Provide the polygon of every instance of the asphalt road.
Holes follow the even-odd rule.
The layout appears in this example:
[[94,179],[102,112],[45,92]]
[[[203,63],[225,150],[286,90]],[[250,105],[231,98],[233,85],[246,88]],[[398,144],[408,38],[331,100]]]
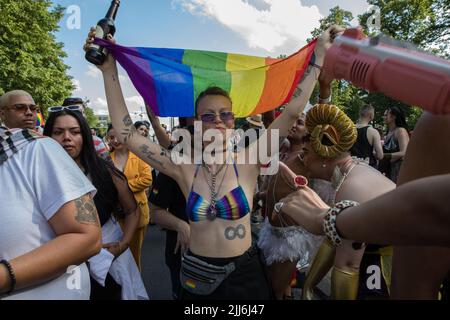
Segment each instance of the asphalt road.
[[165,264],[165,258],[164,254],[165,246],[165,233],[158,225],[149,225],[147,231],[142,250],[142,277],[149,296],[151,300],[172,300],[170,276],[169,270]]

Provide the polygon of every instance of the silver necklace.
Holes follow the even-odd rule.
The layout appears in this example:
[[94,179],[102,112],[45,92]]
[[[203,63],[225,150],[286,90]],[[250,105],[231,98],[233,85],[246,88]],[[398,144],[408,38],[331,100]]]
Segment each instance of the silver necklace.
[[[211,183],[210,185],[207,177],[206,179],[206,175],[205,173],[206,182],[210,189],[210,205],[207,211],[207,219],[211,221],[215,220],[217,216],[216,202],[216,198],[219,191],[223,183],[227,170],[225,172],[222,178],[219,188],[216,193],[216,180],[217,176],[222,170],[225,166],[225,164],[224,163],[215,173],[211,173],[210,168],[203,164],[204,172],[211,176]],[[228,170],[228,165],[227,168]]]

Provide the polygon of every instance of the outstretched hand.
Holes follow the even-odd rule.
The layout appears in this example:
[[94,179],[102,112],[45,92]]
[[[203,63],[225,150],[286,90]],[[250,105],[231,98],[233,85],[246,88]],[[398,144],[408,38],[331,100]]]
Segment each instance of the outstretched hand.
[[[98,68],[103,72],[110,70],[112,70],[117,69],[116,64],[116,62],[114,58],[111,54],[108,54],[106,58],[104,63],[101,65],[97,65]],[[94,41],[96,33],[96,29],[93,27],[91,27],[88,36],[84,45],[83,44],[83,49],[84,51],[88,51],[90,46],[91,46]],[[111,42],[115,44],[116,42],[114,38],[111,34],[108,34],[106,40]]]
[[329,207],[311,188],[305,186],[287,196],[279,201],[283,203],[282,212],[294,220],[297,224],[313,234],[319,235],[323,234],[322,225],[323,219],[326,214]]

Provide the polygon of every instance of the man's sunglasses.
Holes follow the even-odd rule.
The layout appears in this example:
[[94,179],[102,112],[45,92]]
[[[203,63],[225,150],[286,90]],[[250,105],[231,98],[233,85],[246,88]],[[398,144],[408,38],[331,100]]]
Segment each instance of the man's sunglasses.
[[220,118],[222,122],[224,122],[234,120],[234,113],[229,111],[224,111],[217,114],[215,113],[205,113],[199,116],[202,122],[214,122],[216,118],[216,117],[218,114]]
[[14,110],[18,112],[25,112],[29,109],[32,112],[38,112],[40,111],[39,107],[33,104],[15,104],[7,108]]
[[72,105],[70,106],[56,106],[48,108],[48,112],[51,113],[60,112],[64,110],[77,111],[82,112],[82,107],[77,105]]

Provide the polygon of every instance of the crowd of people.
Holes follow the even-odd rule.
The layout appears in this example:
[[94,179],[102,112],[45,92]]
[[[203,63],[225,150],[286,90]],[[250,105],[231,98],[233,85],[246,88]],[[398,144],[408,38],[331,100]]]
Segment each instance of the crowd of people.
[[[176,164],[171,154],[183,140],[175,141],[148,107],[150,122],[132,122],[123,97],[115,59],[110,55],[99,68],[103,77],[111,122],[103,140],[92,131],[85,117],[83,100],[69,97],[61,105],[48,108],[48,117],[41,135],[36,128],[38,108],[29,92],[14,89],[0,97],[0,177],[4,187],[0,195],[0,299],[88,299],[95,300],[150,299],[141,277],[141,250],[149,222],[166,229],[165,258],[169,270],[173,299],[191,300],[242,299],[292,299],[291,281],[299,269],[306,271],[300,299],[317,299],[316,288],[324,278],[330,277],[330,300],[381,299],[438,299],[448,281],[450,266],[450,217],[446,202],[450,188],[450,144],[442,137],[450,134],[450,116],[424,113],[411,136],[402,110],[394,106],[384,111],[385,133],[371,126],[377,106],[364,105],[355,123],[340,109],[332,104],[331,79],[321,67],[334,38],[343,31],[334,25],[319,37],[314,52],[315,60],[308,67],[298,85],[296,94],[276,117],[274,112],[245,118],[244,131],[257,130],[257,135],[238,139],[230,133],[236,128],[230,95],[220,87],[209,87],[196,97],[194,118],[179,118],[180,126],[195,137],[194,121],[200,122],[202,130],[217,129],[223,141],[214,154],[227,161],[195,164],[188,151],[178,155],[186,161]],[[368,287],[368,266],[377,266],[381,271],[381,287]],[[312,107],[309,102],[317,81],[320,87],[319,103]],[[271,166],[279,160],[279,170],[272,175],[261,175],[262,170]],[[275,152],[269,142],[275,132],[281,137],[279,147]],[[272,161],[263,160],[258,148],[265,146]],[[84,48],[93,42],[96,32],[92,28]],[[75,274],[79,277],[73,288],[66,285]],[[256,155],[256,163],[238,161]],[[212,142],[200,143],[201,151],[207,150]],[[150,128],[158,141],[149,138]],[[429,146],[441,140],[439,148]],[[256,238],[254,225],[259,225]]]

